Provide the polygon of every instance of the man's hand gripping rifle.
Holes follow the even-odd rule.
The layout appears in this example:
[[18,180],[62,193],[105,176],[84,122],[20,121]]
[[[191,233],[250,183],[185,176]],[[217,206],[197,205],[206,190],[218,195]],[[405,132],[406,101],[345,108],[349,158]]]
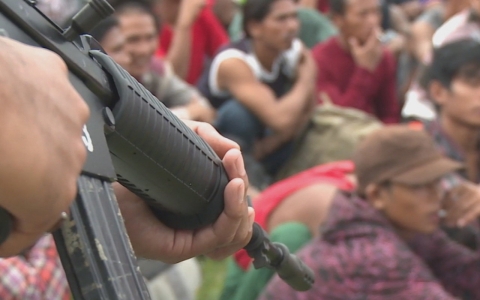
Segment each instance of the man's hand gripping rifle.
[[[64,31],[36,9],[34,0],[0,0],[0,33],[25,43],[50,49],[60,55],[69,67],[71,82],[90,107],[91,117],[84,129],[84,141],[88,151],[88,158],[78,182],[79,192],[71,210],[71,218],[53,235],[75,299],[149,299],[149,295],[136,263],[136,259],[129,243],[111,184],[116,180],[146,201],[158,218],[169,227],[183,229],[196,229],[214,222],[223,211],[223,193],[228,180],[220,159],[206,143],[173,114],[148,91],[104,53],[96,41],[86,34],[100,21],[112,13],[114,9],[104,0],[91,0],[72,20],[71,26]],[[314,282],[313,272],[281,244],[271,243],[263,229],[254,222],[252,239],[245,248],[254,261],[254,266],[272,268],[296,290],[308,290]],[[12,225],[7,212],[2,210],[0,214],[0,243],[6,238]]]

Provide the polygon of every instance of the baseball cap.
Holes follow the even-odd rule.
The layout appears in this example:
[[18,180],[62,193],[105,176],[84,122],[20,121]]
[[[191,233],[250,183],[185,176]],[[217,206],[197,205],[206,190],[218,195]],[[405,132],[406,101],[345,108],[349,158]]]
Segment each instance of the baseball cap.
[[412,128],[405,125],[390,125],[375,131],[361,141],[354,152],[353,161],[355,165],[358,184],[358,190],[361,194],[369,184],[374,183],[391,182],[409,185],[418,185],[427,184],[463,167],[463,165],[444,156],[437,148],[434,141],[424,129]]

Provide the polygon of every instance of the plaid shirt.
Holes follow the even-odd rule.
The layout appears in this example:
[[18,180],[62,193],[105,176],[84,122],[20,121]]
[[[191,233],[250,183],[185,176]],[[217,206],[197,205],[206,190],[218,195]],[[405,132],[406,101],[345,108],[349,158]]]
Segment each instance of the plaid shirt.
[[312,269],[315,275],[315,282],[311,290],[304,292],[296,292],[277,276],[274,277],[259,300],[378,300],[453,300],[458,299],[471,300],[480,299],[480,252],[471,250],[449,239],[441,229],[430,235],[420,235],[408,244],[398,236],[386,218],[364,200],[357,197],[339,193],[333,202],[329,216],[323,228],[322,236],[313,240],[298,253],[299,258]]
[[66,277],[59,259],[52,235],[42,237],[26,254],[0,260],[0,299],[5,300],[66,300],[70,299],[70,293]]

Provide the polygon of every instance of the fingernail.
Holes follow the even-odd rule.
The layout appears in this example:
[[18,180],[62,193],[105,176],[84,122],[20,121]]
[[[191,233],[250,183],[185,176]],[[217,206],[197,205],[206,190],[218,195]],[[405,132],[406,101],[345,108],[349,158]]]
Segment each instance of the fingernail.
[[244,163],[243,157],[240,155],[237,159],[235,163],[235,165],[237,172],[239,176],[245,176],[246,172],[245,168]]
[[465,225],[465,221],[462,219],[457,222],[457,227],[464,227]]
[[239,185],[238,190],[239,198],[239,202],[240,204],[244,203],[246,198],[245,197],[245,191],[244,184],[240,184],[242,185]]

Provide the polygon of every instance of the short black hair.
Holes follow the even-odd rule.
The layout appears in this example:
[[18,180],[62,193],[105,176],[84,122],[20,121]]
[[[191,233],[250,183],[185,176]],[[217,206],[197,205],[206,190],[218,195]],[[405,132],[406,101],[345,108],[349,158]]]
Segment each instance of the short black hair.
[[329,0],[329,4],[330,12],[333,14],[338,15],[342,15],[345,13],[346,9],[346,1],[348,0]]
[[428,87],[432,81],[437,81],[445,87],[450,88],[453,80],[459,76],[470,79],[480,75],[480,41],[473,39],[464,39],[449,43],[435,50],[433,55],[433,59],[422,79],[422,86]]
[[243,28],[244,32],[247,37],[252,37],[248,31],[248,25],[251,21],[258,22],[262,22],[265,18],[270,12],[272,4],[280,0],[247,0],[243,6]]
[[119,22],[117,18],[114,16],[110,16],[100,22],[90,31],[90,35],[101,44],[104,38],[111,29],[119,26]]
[[153,12],[151,5],[147,4],[147,2],[139,2],[130,0],[129,2],[123,2],[115,7],[115,16],[119,16],[130,13],[136,13],[148,15],[153,18],[157,30],[160,30],[160,22],[156,15]]

